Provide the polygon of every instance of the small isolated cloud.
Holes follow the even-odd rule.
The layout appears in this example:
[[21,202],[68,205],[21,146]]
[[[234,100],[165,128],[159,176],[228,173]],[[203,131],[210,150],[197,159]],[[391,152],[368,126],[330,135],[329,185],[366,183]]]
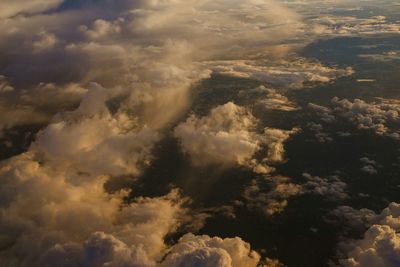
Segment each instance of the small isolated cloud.
[[372,175],[376,175],[378,172],[377,167],[379,167],[379,164],[374,160],[370,159],[367,157],[362,157],[364,158],[360,158],[360,162],[364,165],[360,170],[368,174]]
[[362,167],[361,170],[362,171],[370,175],[375,175],[379,172],[375,169],[375,167],[371,165],[366,165]]
[[57,41],[57,37],[53,34],[45,31],[41,31],[36,37],[33,43],[32,42],[33,49],[37,52],[41,52],[45,50],[53,48],[56,44],[58,40]]
[[0,93],[4,93],[13,91],[14,89],[5,76],[1,75],[0,76]]
[[[250,185],[246,187],[244,191],[243,196],[246,202],[246,206],[250,209],[255,209],[263,211],[267,216],[271,216],[277,213],[283,212],[288,204],[288,200],[292,197],[303,193],[302,186],[292,183],[290,178],[281,176],[273,176],[271,177],[265,177],[263,181],[253,180]],[[262,185],[267,184],[264,186]]]
[[330,135],[329,133],[322,131],[324,130],[323,125],[317,123],[311,122],[307,124],[307,127],[313,132],[316,139],[321,143],[328,143],[333,141],[333,139]]
[[295,103],[289,100],[289,99],[276,89],[268,88],[264,86],[260,86],[253,89],[239,91],[238,96],[242,102],[244,99],[249,105],[253,105],[268,110],[293,111],[300,109]]
[[317,176],[313,176],[307,173],[303,173],[303,177],[307,179],[306,183],[302,185],[304,192],[319,195],[332,200],[342,200],[348,198],[348,195],[346,191],[347,184],[341,180],[338,176],[331,176],[324,178]]
[[[266,128],[263,133],[257,132],[256,128],[258,121],[246,108],[238,106],[231,102],[214,108],[209,115],[201,118],[192,115],[188,119],[177,126],[174,131],[175,136],[180,140],[182,150],[189,155],[194,165],[201,166],[213,165],[226,166],[231,166],[236,164],[244,166],[253,167],[256,172],[266,173],[271,171],[271,167],[265,164],[282,162],[284,159],[284,147],[283,143],[298,130],[287,131],[276,129]],[[260,150],[265,145],[268,149],[266,156],[261,164],[253,158],[254,154]]]

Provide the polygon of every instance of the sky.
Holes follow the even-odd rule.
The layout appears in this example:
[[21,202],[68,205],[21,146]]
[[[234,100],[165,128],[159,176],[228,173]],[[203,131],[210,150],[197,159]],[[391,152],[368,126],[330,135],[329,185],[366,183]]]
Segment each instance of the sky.
[[[400,262],[400,200],[388,193],[374,203],[373,195],[354,190],[351,173],[344,171],[345,158],[322,162],[308,160],[318,148],[336,147],[332,154],[341,153],[335,142],[366,136],[367,143],[376,139],[386,145],[370,153],[347,151],[357,159],[357,171],[368,177],[387,175],[391,187],[395,185],[399,158],[376,160],[369,154],[391,148],[398,154],[400,135],[400,97],[396,90],[400,48],[396,44],[400,30],[399,3],[395,1],[354,0],[350,1],[204,0],[1,0],[0,8],[0,265],[10,267],[144,267],[167,266],[242,267],[317,266],[321,260],[324,266],[399,266]],[[284,251],[277,240],[291,240],[290,233],[276,232],[274,241],[256,232],[293,213],[297,215],[319,203],[307,204],[311,198],[319,198],[330,207],[314,212],[323,224],[333,228],[340,224],[334,239],[328,241],[329,253],[314,260],[296,259],[295,249]],[[221,231],[217,223],[219,219],[239,226],[237,230]],[[363,50],[357,55],[334,53],[345,43],[345,49]],[[297,222],[289,220],[289,227],[295,231]],[[349,90],[363,85],[368,91]],[[308,225],[312,233],[324,231]],[[389,160],[397,160],[389,169]],[[322,240],[316,246],[324,247]]]

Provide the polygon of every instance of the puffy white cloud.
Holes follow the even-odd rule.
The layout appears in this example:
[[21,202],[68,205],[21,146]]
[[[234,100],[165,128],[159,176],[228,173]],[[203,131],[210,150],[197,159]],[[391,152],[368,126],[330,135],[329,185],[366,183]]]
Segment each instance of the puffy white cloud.
[[90,176],[84,173],[66,170],[59,166],[39,161],[34,153],[28,152],[3,163],[0,169],[0,178],[2,183],[0,198],[0,229],[1,261],[3,266],[106,266],[179,266],[195,261],[202,266],[256,266],[260,258],[258,254],[250,249],[250,246],[239,238],[228,239],[212,238],[205,236],[197,237],[190,234],[185,236],[175,245],[168,247],[164,242],[165,236],[175,231],[179,225],[187,219],[187,210],[182,206],[188,201],[175,190],[163,197],[148,198],[138,197],[128,204],[123,202],[124,193],[110,194],[104,191],[103,184],[107,178],[106,176]]
[[255,252],[250,249],[250,245],[239,238],[228,238],[222,239],[217,237],[201,236],[195,236],[192,234],[187,234],[180,239],[177,244],[172,247],[164,260],[161,264],[161,266],[181,266],[228,267],[256,267],[261,257]]
[[[110,195],[104,191],[103,184],[107,178],[106,176],[90,176],[84,173],[65,170],[60,166],[40,162],[33,153],[29,152],[16,157],[8,162],[3,163],[0,172],[2,182],[0,203],[1,215],[1,253],[4,266],[10,266],[13,262],[19,266],[42,266],[41,261],[57,260],[59,263],[48,263],[49,266],[61,264],[71,258],[70,253],[75,253],[82,250],[82,246],[94,238],[99,238],[98,232],[106,232],[106,236],[99,235],[102,243],[111,243],[120,247],[121,241],[132,249],[132,254],[142,254],[151,259],[159,257],[165,248],[163,237],[179,225],[178,219],[184,211],[181,206],[185,200],[179,197],[177,190],[166,196],[159,198],[138,198],[130,204],[122,204],[123,194]],[[51,257],[56,253],[65,253],[64,257]],[[100,250],[97,260],[102,261]],[[113,239],[120,239],[120,243]]]
[[48,161],[53,161],[57,164],[67,166],[80,171],[96,175],[104,174],[117,176],[129,174],[138,175],[142,166],[148,164],[153,144],[159,139],[158,133],[145,125],[139,123],[137,117],[131,116],[126,112],[121,111],[111,114],[106,104],[112,95],[112,91],[98,87],[92,89],[86,94],[77,110],[59,115],[43,130],[39,133],[36,141],[32,146],[32,150],[42,155]]
[[179,138],[184,152],[188,153],[195,165],[223,164],[224,165],[238,164],[245,165],[251,158],[256,151],[260,148],[261,142],[259,137],[255,131],[257,120],[244,108],[238,106],[231,102],[221,106],[219,106],[213,109],[207,117],[198,118],[193,115],[184,122],[178,125],[175,130],[175,136]]
[[368,266],[379,267],[384,266],[391,267],[398,266],[400,262],[400,238],[398,232],[400,229],[400,205],[396,203],[391,203],[388,208],[384,209],[382,213],[374,218],[373,224],[366,232],[362,240],[349,240],[347,246],[347,259],[344,259],[340,262],[342,266],[354,266],[361,267]]
[[[209,115],[201,118],[191,115],[187,120],[176,127],[174,133],[181,143],[182,150],[189,155],[194,165],[202,166],[209,165],[231,166],[235,164],[251,167],[253,167],[256,172],[267,173],[271,171],[271,167],[263,163],[277,163],[283,161],[285,152],[283,143],[293,134],[297,132],[297,129],[290,131],[268,128],[264,129],[264,133],[258,133],[256,129],[258,121],[246,108],[238,106],[231,102],[214,108]],[[267,146],[268,149],[267,154],[262,163],[258,163],[253,157],[256,152],[260,150],[262,146]]]
[[332,99],[332,107],[330,108],[320,106],[310,103],[308,106],[312,109],[318,112],[319,116],[326,122],[332,122],[338,118],[343,118],[348,120],[358,127],[358,129],[370,130],[379,135],[388,136],[395,139],[399,139],[399,132],[394,128],[392,130],[390,124],[399,122],[400,102],[395,99],[389,99],[377,98],[375,102],[368,103],[360,99],[355,99],[353,102],[346,99],[340,99],[336,97]]
[[346,99],[340,100],[338,98],[334,98],[332,101],[335,106],[335,112],[338,112],[340,116],[347,118],[351,121],[356,124],[358,128],[363,129],[369,129],[380,135],[390,135],[397,138],[399,134],[395,132],[391,132],[388,128],[386,124],[392,121],[398,121],[399,119],[400,105],[397,100],[393,100],[379,99],[377,102],[367,103],[359,99],[355,99],[354,102],[351,102]]

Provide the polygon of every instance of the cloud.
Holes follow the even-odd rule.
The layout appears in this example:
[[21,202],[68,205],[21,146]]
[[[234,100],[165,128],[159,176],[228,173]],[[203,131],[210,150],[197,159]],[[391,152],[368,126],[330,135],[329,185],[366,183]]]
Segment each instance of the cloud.
[[310,194],[319,195],[330,201],[340,201],[348,198],[348,195],[346,191],[347,184],[343,182],[336,176],[331,176],[326,178],[322,178],[317,176],[313,176],[305,172],[303,176],[307,180],[303,183],[294,183],[291,178],[283,176],[266,176],[261,179],[253,179],[250,185],[246,186],[242,196],[243,196],[245,204],[249,210],[259,210],[263,212],[268,216],[283,212],[289,203],[289,199],[306,194]]
[[253,105],[257,107],[262,107],[263,109],[270,110],[293,111],[300,109],[296,104],[289,100],[289,99],[276,89],[268,88],[264,86],[260,86],[255,88],[246,90],[240,90],[238,94],[239,100],[248,102],[248,106]]
[[16,0],[18,1],[13,0],[5,0],[0,3],[0,18],[6,18],[14,16],[20,14],[33,14],[38,13],[49,10],[56,7],[64,1],[62,0]]
[[[104,191],[103,184],[107,178],[106,176],[90,176],[81,172],[65,170],[60,166],[40,162],[33,153],[29,152],[16,157],[2,165],[0,175],[2,181],[1,194],[1,234],[2,260],[4,265],[8,266],[14,262],[21,266],[41,266],[41,260],[47,261],[52,258],[61,262],[71,257],[69,253],[75,253],[76,249],[80,250],[86,239],[90,239],[91,235],[98,236],[97,232],[104,232],[114,236],[130,246],[136,245],[137,250],[148,257],[156,257],[165,247],[163,239],[166,234],[176,228],[178,214],[184,211],[180,206],[183,202],[176,191],[167,196],[159,198],[138,198],[130,204],[123,206],[122,201],[124,194],[110,195]],[[68,253],[63,257],[51,257],[52,253]],[[59,264],[54,262],[48,266],[53,266]],[[162,206],[162,213],[158,212]]]
[[267,188],[264,188],[262,181],[253,180],[250,185],[246,187],[244,191],[243,196],[246,202],[246,206],[250,209],[254,209],[263,211],[267,216],[271,216],[277,213],[283,212],[286,207],[287,207],[289,198],[302,194],[303,192],[301,185],[295,184],[290,182],[290,178],[281,176],[274,176],[270,177],[265,177],[264,181],[267,182]]
[[33,48],[36,52],[40,52],[44,50],[53,48],[56,44],[58,40],[57,41],[57,37],[54,34],[46,32],[47,31],[42,31],[37,35],[37,39],[32,43]]
[[400,51],[388,51],[381,54],[363,54],[359,55],[359,57],[365,59],[373,61],[382,62],[389,62],[393,61],[398,60],[400,59]]
[[360,162],[363,163],[364,166],[361,169],[362,171],[371,175],[375,175],[378,173],[377,168],[380,165],[374,160],[372,160],[367,157],[362,157],[364,158],[360,158]]
[[375,102],[368,103],[360,99],[355,99],[353,102],[346,99],[341,99],[334,97],[331,102],[332,107],[330,108],[320,106],[311,103],[307,106],[317,112],[324,122],[332,122],[336,119],[340,118],[348,120],[355,125],[359,129],[372,131],[378,135],[387,136],[395,139],[399,139],[399,133],[396,127],[391,127],[392,124],[396,124],[399,120],[400,105],[398,100],[394,99],[389,99],[377,98]]
[[371,210],[363,208],[359,210],[348,206],[340,206],[335,209],[329,212],[325,217],[325,219],[328,223],[336,225],[344,228],[345,234],[347,234],[347,231],[352,231],[363,232],[366,228],[371,226],[371,224],[377,215]]
[[121,18],[111,22],[110,21],[99,19],[93,22],[92,26],[89,29],[86,25],[82,25],[79,27],[79,31],[84,32],[87,37],[91,40],[94,40],[108,37],[108,38],[113,36],[111,35],[117,35],[121,33],[121,24],[125,21],[123,20],[125,19]]
[[399,204],[395,203],[391,203],[387,208],[383,210],[381,214],[375,216],[372,226],[365,232],[363,239],[357,240],[348,240],[347,244],[343,247],[347,248],[347,258],[340,261],[341,266],[357,266],[361,267],[366,266],[372,266],[376,267],[385,266],[391,267],[398,266],[400,259],[399,235],[398,232],[400,228],[400,219],[399,221],[400,209]]
[[332,176],[324,178],[317,176],[313,176],[307,173],[303,173],[303,177],[307,179],[306,183],[302,185],[304,192],[323,196],[328,199],[335,200],[342,200],[348,198],[348,195],[346,191],[347,184],[341,180],[338,176]]
[[324,130],[323,125],[312,122],[311,122],[307,124],[307,127],[313,132],[316,139],[321,143],[328,143],[333,141],[333,138],[331,137],[329,133],[322,131]]
[[259,137],[255,131],[257,120],[245,108],[235,105],[232,101],[224,105],[220,106],[213,109],[207,117],[198,118],[193,115],[184,122],[178,125],[174,132],[176,137],[180,139],[183,151],[189,154],[194,164],[199,165],[219,164],[228,165],[235,164],[246,165],[256,151],[260,148],[261,142]]
[[[35,124],[45,124],[28,151],[1,163],[0,172],[1,187],[0,202],[0,264],[6,266],[165,266],[184,265],[193,261],[206,266],[256,266],[261,257],[239,238],[225,238],[185,235],[175,244],[166,244],[164,240],[190,219],[189,200],[175,190],[164,196],[127,199],[126,191],[105,192],[104,185],[109,179],[126,176],[136,180],[151,162],[153,147],[181,118],[190,105],[191,89],[198,81],[209,77],[211,71],[209,62],[231,58],[247,59],[291,38],[302,25],[300,16],[274,1],[178,1],[87,1],[78,8],[56,1],[10,1],[0,4],[0,37],[0,49],[5,52],[0,56],[2,97],[0,122],[7,127]],[[191,156],[206,163],[209,155],[214,163],[245,165],[260,172],[270,172],[269,164],[284,161],[284,148],[282,143],[296,132],[275,129],[255,130],[257,121],[247,109],[229,103],[217,108],[204,118],[191,117],[175,129]],[[253,155],[266,146],[265,162],[254,161]],[[195,153],[191,146],[207,146],[203,153]],[[283,96],[270,92],[276,100],[285,101]]]
[[208,236],[195,236],[192,234],[187,234],[180,239],[176,245],[171,248],[165,259],[160,266],[207,266],[230,267],[256,267],[261,257],[258,254],[250,249],[250,245],[239,238],[229,238],[223,239],[216,237],[212,238]]
[[[271,167],[263,163],[278,163],[284,161],[284,148],[283,143],[293,134],[297,132],[297,128],[291,131],[287,131],[276,129],[266,128],[263,133],[257,133],[256,128],[258,121],[246,108],[235,105],[232,101],[212,109],[209,115],[201,118],[191,115],[186,121],[179,124],[174,130],[174,134],[180,141],[182,150],[189,155],[194,165],[201,166],[213,165],[222,166],[231,166],[236,164],[249,167],[253,167],[256,172],[266,173],[272,171]],[[263,145],[268,148],[267,154],[262,163],[258,163],[253,157],[256,152],[260,150]]]
[[334,16],[328,15],[311,20],[320,24],[319,30],[322,34],[330,36],[364,36],[382,34],[394,34],[400,30],[400,24],[394,21],[387,20],[387,18],[383,16],[372,16],[365,18],[360,18],[352,16]]
[[338,69],[325,66],[319,62],[303,58],[294,58],[274,60],[235,60],[215,61],[209,63],[211,69],[215,72],[221,74],[235,77],[253,79],[257,80],[285,88],[293,88],[295,89],[302,88],[308,83],[326,83],[343,76],[348,76],[353,74],[352,68]]
[[183,207],[188,200],[180,196],[178,191],[174,190],[166,196],[150,198],[138,197],[128,204],[123,202],[124,193],[111,194],[104,192],[103,185],[107,176],[89,176],[85,173],[66,170],[61,167],[38,161],[34,153],[29,152],[18,156],[7,162],[3,162],[0,171],[0,178],[2,182],[0,204],[1,215],[0,228],[1,261],[3,266],[77,266],[180,266],[194,261],[205,266],[256,266],[260,258],[258,254],[250,249],[250,246],[239,238],[225,239],[203,236],[197,237],[191,234],[184,236],[174,245],[170,247],[164,243],[165,235],[174,232],[187,217],[187,209]]
[[41,84],[29,90],[17,90],[11,86],[7,81],[2,85],[5,90],[0,100],[0,128],[4,129],[12,129],[13,127],[31,125],[47,125],[51,120],[53,115],[60,111],[72,109],[79,103],[88,90],[76,84],[69,84],[62,86],[57,86],[53,84]]
[[0,93],[10,92],[14,90],[14,89],[10,84],[5,76],[1,75],[0,76]]

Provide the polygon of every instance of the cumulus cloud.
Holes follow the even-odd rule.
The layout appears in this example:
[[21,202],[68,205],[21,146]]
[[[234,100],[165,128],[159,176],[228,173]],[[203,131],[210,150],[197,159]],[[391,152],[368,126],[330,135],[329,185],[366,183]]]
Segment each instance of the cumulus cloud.
[[[330,201],[340,201],[348,198],[348,195],[346,191],[347,185],[337,176],[331,176],[323,178],[305,173],[302,176],[307,180],[302,183],[294,183],[291,178],[283,176],[266,176],[261,179],[256,179],[252,180],[251,184],[246,187],[242,195],[246,206],[251,210],[259,210],[263,212],[268,216],[283,212],[288,205],[291,198],[307,194],[319,195]],[[341,210],[333,214],[331,215],[335,215],[341,211]]]
[[0,93],[3,93],[13,91],[14,89],[8,81],[6,77],[2,75],[0,75]]
[[50,84],[42,83],[29,90],[15,90],[10,83],[2,84],[6,90],[0,100],[0,127],[4,129],[12,128],[16,126],[31,125],[44,125],[50,122],[53,115],[60,111],[72,109],[78,104],[86,93],[87,89],[73,83],[61,86],[57,86],[54,84]]
[[376,267],[385,266],[391,267],[398,266],[400,261],[399,254],[400,256],[399,239],[399,234],[398,234],[400,223],[399,225],[400,206],[396,203],[392,203],[372,220],[372,225],[365,233],[363,239],[357,240],[349,240],[344,247],[347,249],[347,258],[340,261],[341,266],[357,266],[361,267],[366,266],[372,266]]
[[289,100],[289,99],[276,89],[268,88],[264,86],[260,86],[255,88],[246,90],[239,90],[238,96],[241,101],[246,101],[249,106],[252,105],[268,110],[294,111],[299,109],[295,103]]
[[356,124],[358,128],[363,129],[369,129],[380,135],[389,135],[398,138],[398,132],[391,132],[386,125],[392,121],[398,121],[399,119],[400,105],[397,100],[393,100],[379,99],[377,102],[367,103],[362,100],[356,99],[352,102],[345,99],[341,100],[335,98],[331,100],[335,106],[335,110],[342,116],[349,119],[351,121]]
[[216,237],[212,238],[208,236],[195,236],[192,234],[187,234],[180,239],[176,245],[171,248],[161,266],[203,266],[234,267],[256,267],[261,257],[258,254],[250,249],[250,245],[239,238],[229,238],[223,239]]
[[376,213],[371,210],[363,208],[359,210],[348,206],[339,206],[339,207],[329,212],[325,217],[325,219],[328,223],[338,225],[336,226],[345,227],[344,231],[365,231],[366,228],[370,226],[373,221],[376,217]]
[[109,99],[113,97],[112,91],[99,87],[93,87],[84,97],[78,109],[58,115],[45,129],[38,133],[36,142],[32,145],[31,150],[43,156],[46,161],[52,161],[56,164],[68,166],[80,171],[98,175],[107,174],[116,176],[129,174],[137,176],[140,172],[140,166],[147,166],[150,157],[152,146],[159,138],[158,133],[154,130],[139,122],[136,116],[129,115],[128,110],[118,110],[113,115],[106,104]]
[[250,209],[255,209],[263,211],[267,216],[270,216],[284,211],[288,204],[288,199],[294,196],[302,194],[303,192],[301,185],[296,184],[292,183],[290,178],[281,176],[274,176],[272,177],[265,177],[265,182],[267,182],[267,187],[261,186],[264,184],[257,180],[253,180],[249,186],[247,186],[243,194],[243,196],[246,202],[246,206]]
[[329,133],[322,131],[324,130],[323,125],[317,123],[311,122],[307,124],[307,127],[313,132],[316,139],[321,143],[328,143],[333,141],[333,139],[330,135]]
[[[123,207],[122,200],[123,194],[110,195],[104,191],[103,184],[107,178],[106,176],[89,176],[81,172],[74,172],[49,164],[40,162],[33,153],[29,153],[18,156],[2,165],[0,173],[2,182],[1,193],[1,245],[2,249],[1,256],[4,266],[15,264],[19,266],[43,266],[41,262],[45,262],[45,266],[52,266],[64,263],[68,266],[68,259],[81,259],[72,255],[82,250],[82,245],[94,239],[100,239],[99,244],[116,243],[119,247],[122,241],[130,246],[136,245],[134,251],[147,257],[156,257],[164,247],[163,238],[169,231],[175,229],[178,214],[183,211],[180,207],[183,203],[176,191],[165,197],[152,199],[146,198],[139,198],[129,205]],[[72,266],[82,266],[77,262],[71,262]],[[96,256],[96,248],[93,254],[88,256]],[[60,262],[47,262],[52,260],[57,260]],[[163,212],[158,212],[161,205]],[[100,234],[96,232],[104,232],[109,234]],[[56,258],[53,253],[59,253]]]
[[367,157],[362,157],[364,158],[360,158],[360,162],[364,165],[361,169],[362,171],[371,175],[375,175],[378,173],[377,168],[379,166],[377,162],[374,160],[372,160]]
[[205,266],[256,266],[260,256],[249,248],[251,247],[239,238],[228,239],[212,238],[206,236],[198,237],[191,235],[184,236],[176,245],[169,247],[164,243],[165,236],[175,231],[183,221],[187,220],[187,209],[182,206],[189,200],[182,197],[176,189],[166,196],[155,198],[137,198],[129,204],[124,203],[123,199],[126,194],[122,192],[111,194],[105,192],[103,186],[108,176],[102,175],[98,176],[65,168],[61,165],[44,162],[33,152],[29,152],[2,163],[0,170],[0,178],[2,182],[0,203],[1,217],[0,245],[2,249],[0,253],[1,262],[3,266],[145,266],[178,266],[194,261]]
[[325,178],[317,176],[313,176],[307,173],[303,173],[303,177],[307,179],[307,183],[303,184],[303,189],[305,192],[323,196],[328,199],[335,200],[342,200],[348,198],[348,195],[346,191],[347,184],[341,180],[338,176],[330,176]]
[[[187,153],[190,157],[194,165],[201,166],[214,165],[227,166],[231,166],[236,164],[244,166],[253,167],[256,172],[265,173],[271,172],[272,168],[264,163],[276,163],[284,161],[284,142],[298,130],[286,131],[278,129],[265,128],[263,133],[257,132],[256,128],[258,121],[246,108],[238,106],[231,102],[213,109],[208,116],[199,118],[194,115],[190,116],[186,121],[179,124],[174,131],[175,136],[179,138],[183,152]],[[268,149],[266,156],[261,163],[257,162],[252,156],[259,150],[265,145]]]
[[36,52],[40,52],[47,49],[52,49],[50,48],[54,47],[57,42],[57,38],[54,34],[46,32],[47,31],[41,31],[37,36],[36,40],[32,43],[33,48]]
[[238,164],[245,165],[259,148],[261,144],[259,137],[255,132],[256,120],[245,108],[238,106],[231,102],[227,104],[214,108],[207,117],[198,118],[193,115],[176,127],[174,135],[180,139],[184,152],[188,153],[195,165],[224,164]]
[[325,107],[310,103],[308,106],[317,112],[324,122],[333,122],[335,119],[340,118],[346,119],[355,125],[358,129],[369,130],[374,132],[379,135],[388,136],[395,139],[399,139],[399,133],[396,127],[388,126],[390,125],[398,123],[399,119],[400,105],[398,100],[394,99],[389,99],[377,98],[376,101],[368,103],[360,99],[355,99],[353,102],[346,99],[340,99],[336,97],[331,100],[332,106],[331,108]]

